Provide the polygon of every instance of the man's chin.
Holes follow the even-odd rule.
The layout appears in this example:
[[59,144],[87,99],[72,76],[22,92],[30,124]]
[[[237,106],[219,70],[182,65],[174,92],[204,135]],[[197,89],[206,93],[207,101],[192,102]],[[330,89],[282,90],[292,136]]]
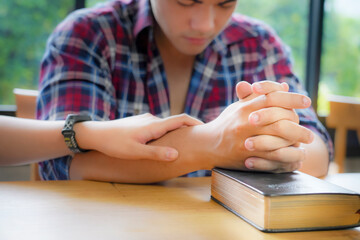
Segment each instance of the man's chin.
[[186,55],[194,56],[199,54],[203,52],[206,48],[209,45],[206,45],[202,46],[190,46],[186,47],[186,48],[182,46],[180,49],[177,49],[181,52]]

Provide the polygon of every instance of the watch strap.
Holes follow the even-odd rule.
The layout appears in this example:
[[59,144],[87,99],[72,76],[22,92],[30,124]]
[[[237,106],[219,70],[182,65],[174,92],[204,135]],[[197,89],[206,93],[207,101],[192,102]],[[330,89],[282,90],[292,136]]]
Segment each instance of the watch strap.
[[79,122],[88,121],[92,120],[90,116],[89,115],[81,114],[69,114],[66,119],[65,122],[64,126],[62,130],[62,133],[64,137],[65,142],[68,147],[72,152],[77,153],[86,152],[90,150],[81,149],[78,145],[75,136],[76,134],[73,128],[75,124]]

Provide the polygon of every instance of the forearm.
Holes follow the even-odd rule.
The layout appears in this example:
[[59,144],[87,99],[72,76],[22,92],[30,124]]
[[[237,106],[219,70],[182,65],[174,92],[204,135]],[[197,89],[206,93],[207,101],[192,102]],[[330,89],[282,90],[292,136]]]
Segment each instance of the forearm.
[[8,117],[0,117],[1,132],[0,143],[0,165],[15,165],[36,162],[71,154],[64,141],[61,131],[65,121],[44,121],[24,119]]
[[207,142],[210,138],[207,136],[206,125],[200,125],[198,126],[181,128],[169,133],[157,140],[150,143],[150,145],[167,146],[173,147],[179,151],[179,156],[177,160],[171,162],[144,160],[127,160],[112,158],[95,151],[88,153],[75,155],[70,168],[70,179],[84,179],[128,183],[150,183],[157,182],[173,178],[194,171],[202,169],[210,169],[214,166],[209,156],[209,152],[207,148]]
[[300,146],[304,148],[306,152],[306,156],[302,166],[300,170],[301,171],[314,176],[317,177],[323,177],[327,174],[329,162],[329,156],[327,148],[325,144],[321,138],[315,133],[314,134],[315,137],[314,140],[311,144],[303,144]]

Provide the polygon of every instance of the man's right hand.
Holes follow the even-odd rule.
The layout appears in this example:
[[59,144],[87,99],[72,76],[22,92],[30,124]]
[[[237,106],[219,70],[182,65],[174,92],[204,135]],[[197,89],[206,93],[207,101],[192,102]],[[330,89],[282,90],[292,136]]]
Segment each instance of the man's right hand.
[[308,97],[298,94],[288,92],[288,86],[286,83],[280,84],[275,82],[265,81],[251,85],[243,82],[237,85],[237,92],[240,100],[227,108],[219,117],[209,124],[217,134],[214,151],[215,156],[219,154],[215,159],[215,166],[247,170],[279,172],[283,172],[292,171],[300,167],[301,162],[304,158],[305,153],[303,149],[299,147],[299,143],[310,143],[313,139],[313,135],[311,131],[297,124],[299,120],[297,115],[293,109],[300,108],[306,108],[310,106],[311,102]]

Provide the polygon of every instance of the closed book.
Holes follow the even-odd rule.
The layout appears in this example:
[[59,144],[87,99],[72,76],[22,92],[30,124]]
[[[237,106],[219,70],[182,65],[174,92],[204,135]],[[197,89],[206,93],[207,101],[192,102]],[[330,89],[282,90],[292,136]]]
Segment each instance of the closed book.
[[360,194],[325,181],[300,172],[275,174],[271,173],[259,173],[238,171],[215,168],[212,173],[211,194],[212,199],[220,204],[230,211],[260,230],[266,232],[282,232],[339,229],[360,226]]

